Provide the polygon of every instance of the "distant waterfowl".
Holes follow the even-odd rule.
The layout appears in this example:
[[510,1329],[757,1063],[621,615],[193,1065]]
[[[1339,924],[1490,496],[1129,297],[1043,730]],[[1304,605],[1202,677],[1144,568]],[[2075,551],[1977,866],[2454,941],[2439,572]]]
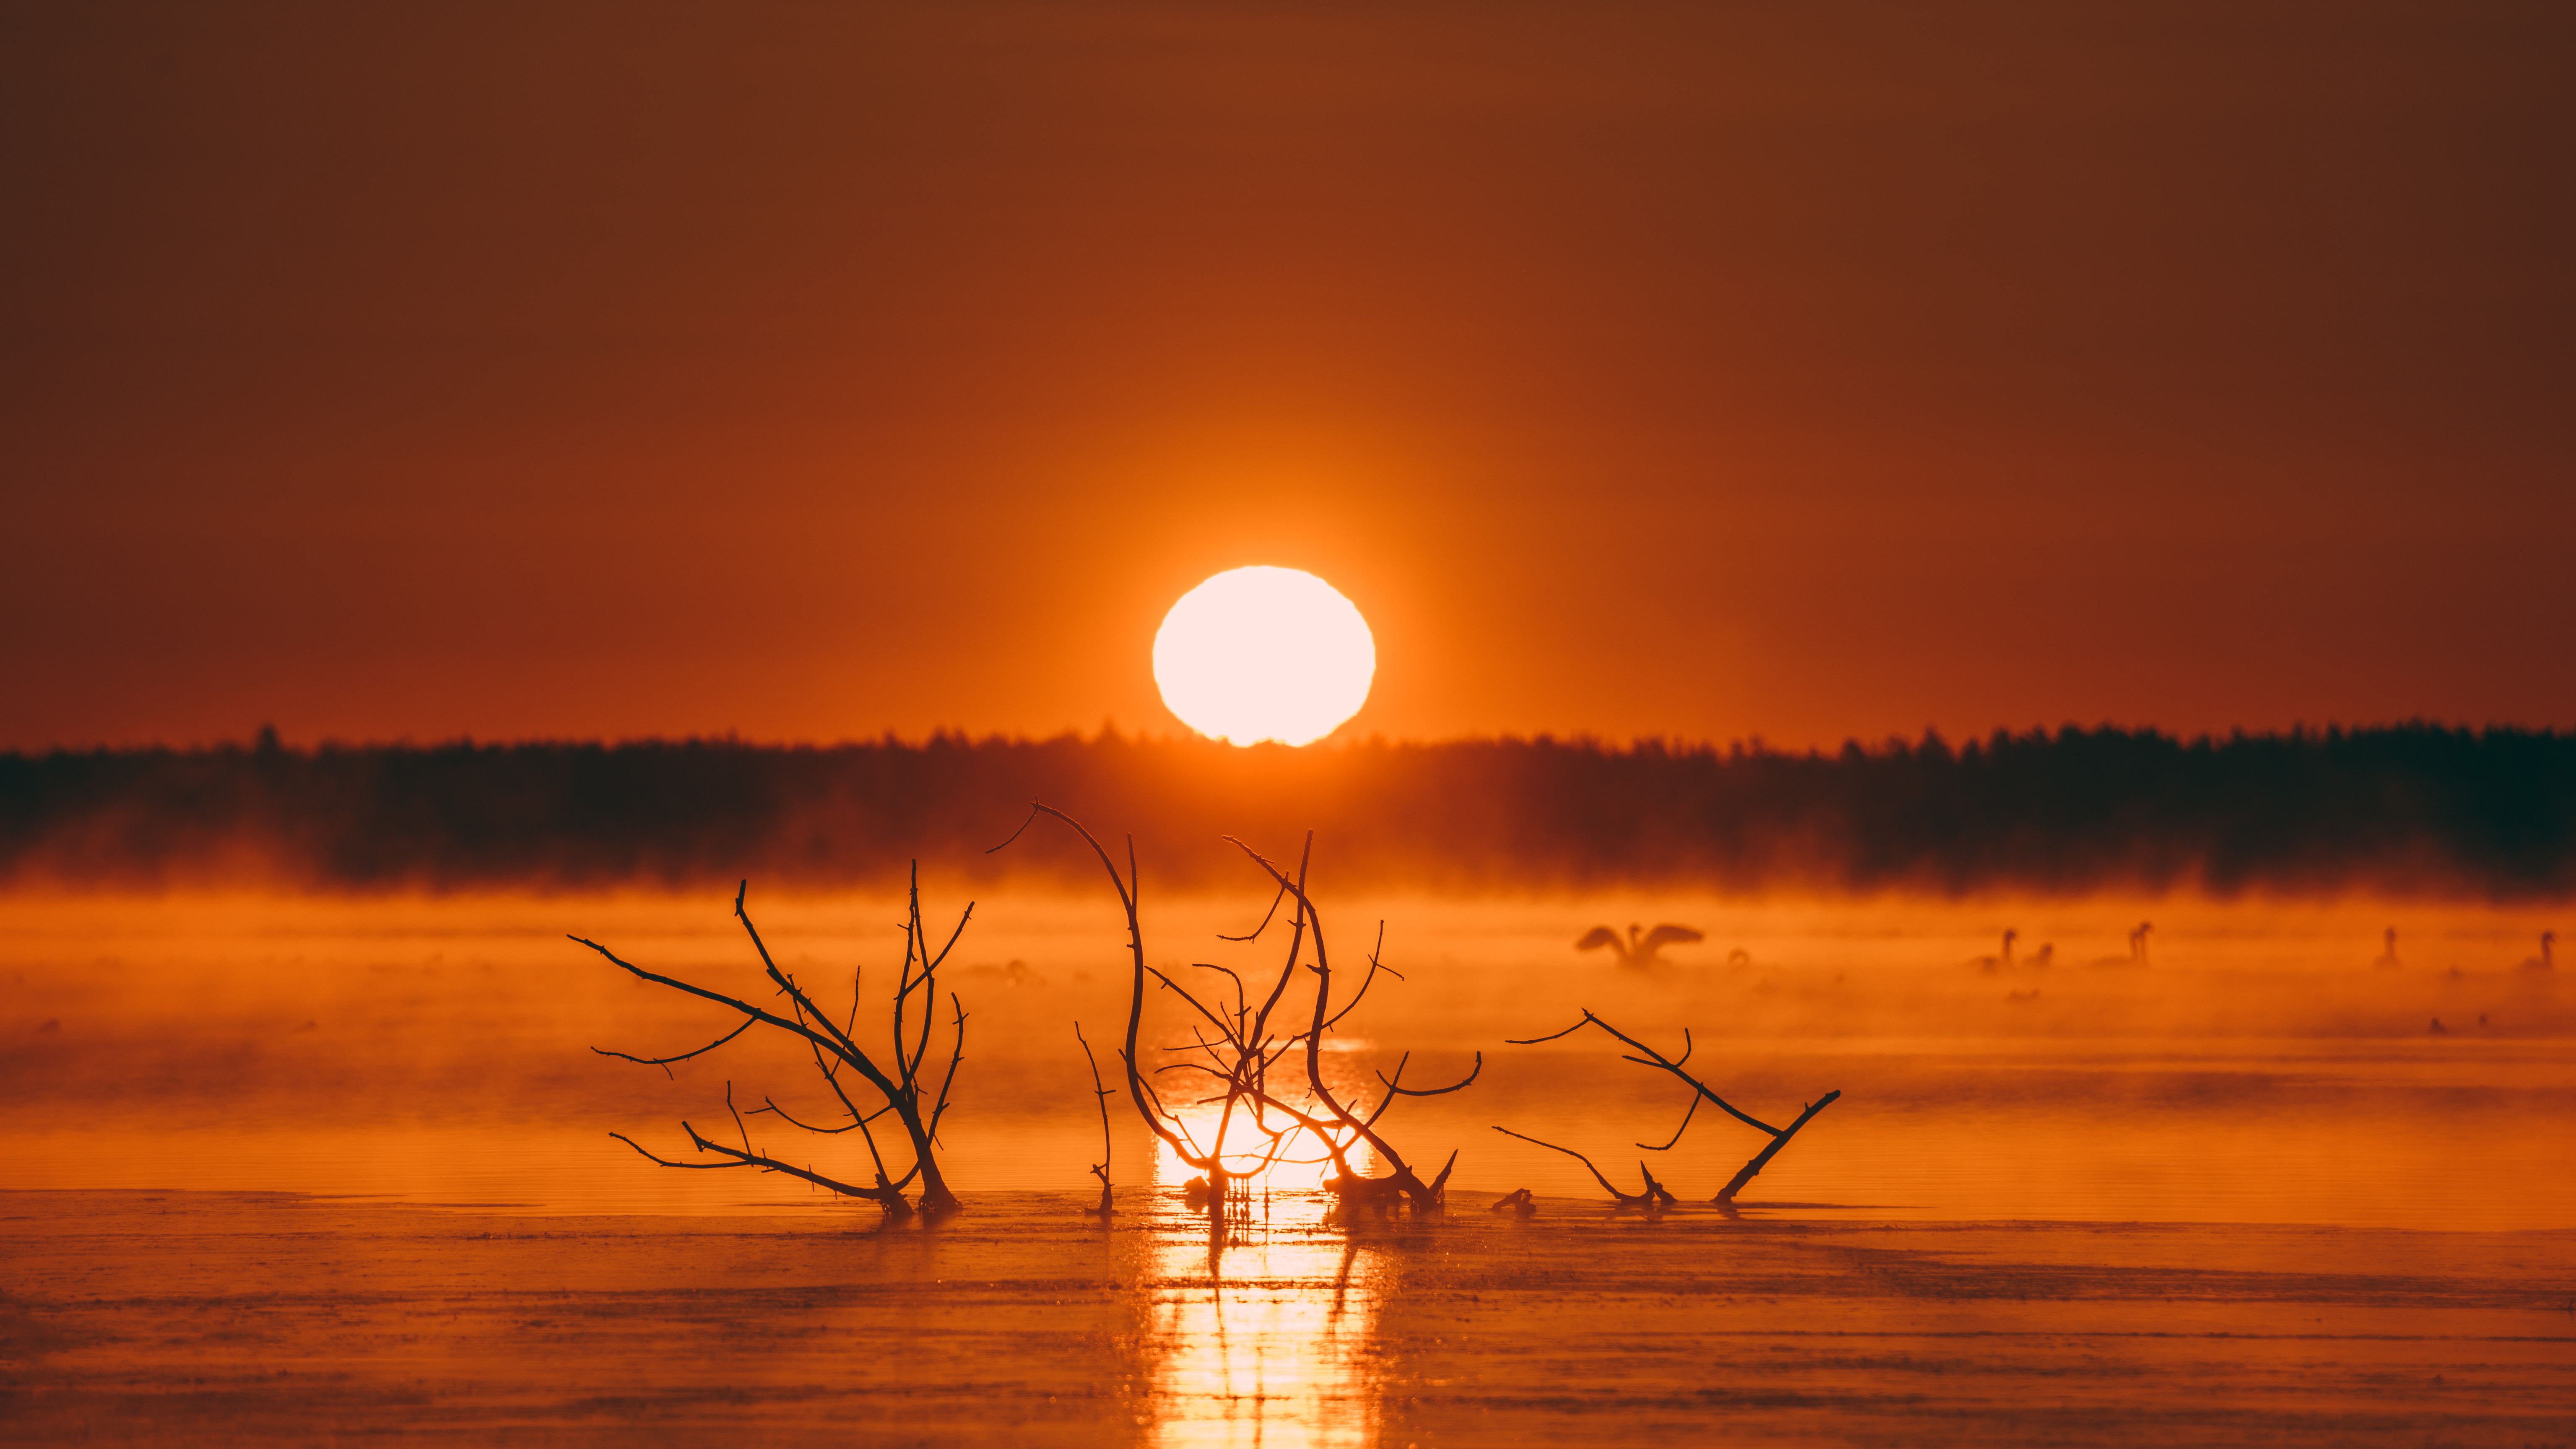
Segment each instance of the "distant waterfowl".
[[1663,922],[1647,932],[1640,924],[1632,923],[1624,940],[1612,927],[1595,926],[1575,943],[1576,950],[1588,951],[1607,946],[1621,967],[1641,969],[1663,964],[1660,953],[1664,946],[1699,942],[1704,939],[1704,933],[1688,926]]
[[1972,964],[1985,973],[1991,974],[2015,968],[2014,945],[2018,938],[2018,930],[2008,929],[2002,933],[1999,954],[1974,958]]
[[2392,927],[2384,930],[2384,949],[2382,954],[2373,961],[2374,968],[2383,969],[2397,969],[2402,965],[2396,950],[2397,931]]
[[1750,952],[1740,947],[1729,950],[1725,965],[1732,969],[1747,967],[1753,963]]
[[2148,937],[2152,930],[2152,922],[2142,922],[2127,934],[2127,955],[2120,957],[2109,957],[2097,959],[2094,964],[2098,966],[2130,966],[2143,967],[2147,965]]
[[2446,1034],[2447,1030],[2438,1017],[2432,1019],[2428,1029],[2431,1034]]
[[2540,937],[2540,953],[2537,957],[2527,958],[2520,963],[2519,969],[2529,971],[2545,971],[2554,970],[2554,931],[2544,931]]

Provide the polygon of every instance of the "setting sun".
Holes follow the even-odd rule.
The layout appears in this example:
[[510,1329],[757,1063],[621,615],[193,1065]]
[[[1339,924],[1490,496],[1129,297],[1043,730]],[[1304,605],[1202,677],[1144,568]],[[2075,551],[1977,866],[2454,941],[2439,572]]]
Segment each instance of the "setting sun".
[[1241,746],[1272,739],[1299,746],[1323,737],[1357,712],[1368,696],[1377,662],[1372,634],[1357,608],[1327,582],[1299,570],[1255,565],[1218,574],[1183,596],[1169,611],[1154,641],[1154,673],[1164,701],[1174,714],[1202,733]]

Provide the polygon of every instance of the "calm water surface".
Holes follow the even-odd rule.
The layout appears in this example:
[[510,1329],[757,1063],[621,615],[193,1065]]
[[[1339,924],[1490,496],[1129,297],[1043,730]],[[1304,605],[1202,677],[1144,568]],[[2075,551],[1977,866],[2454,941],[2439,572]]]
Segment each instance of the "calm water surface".
[[[1409,1083],[1483,1072],[1465,1092],[1397,1104],[1384,1129],[1426,1171],[1459,1154],[1447,1215],[1340,1220],[1308,1164],[1283,1164],[1215,1224],[1179,1204],[1183,1168],[1113,1102],[1114,1225],[1080,1216],[1102,1132],[1072,1023],[1104,1046],[1122,1034],[1127,980],[1115,908],[1077,896],[985,900],[946,978],[970,1013],[946,1160],[970,1211],[949,1225],[894,1224],[773,1175],[655,1169],[606,1134],[686,1156],[681,1121],[724,1131],[727,1100],[826,1116],[810,1063],[753,1035],[665,1074],[592,1051],[682,1052],[730,1028],[720,1010],[625,977],[563,934],[751,999],[767,992],[724,898],[632,896],[474,899],[17,898],[0,907],[0,1077],[13,1108],[0,1128],[0,1353],[25,1439],[234,1442],[382,1430],[576,1441],[798,1442],[861,1431],[927,1442],[1216,1445],[1596,1442],[1638,1429],[1749,1442],[2555,1442],[2576,1426],[2575,1012],[2556,972],[2522,968],[2546,920],[2498,912],[2153,903],[1828,903],[1606,898],[1360,901],[1328,921],[1338,967],[1356,966],[1384,919],[1387,980],[1329,1045],[1330,1080],[1359,1093],[1410,1051]],[[771,947],[807,984],[858,985],[866,1041],[899,958],[897,901],[753,898]],[[1725,1215],[1706,1203],[1762,1139],[1713,1112],[1664,1153],[1688,1098],[1590,1033],[1521,1047],[1588,1008],[1676,1054],[1747,1111],[1781,1122],[1828,1089],[1843,1093]],[[1204,962],[1275,977],[1277,947],[1219,941],[1252,923],[1241,902],[1148,901],[1149,955],[1175,974]],[[1671,919],[1708,931],[1659,970],[1625,970],[1570,945],[1591,924]],[[1493,1131],[1499,1125],[1580,1149],[1632,1189],[1642,1159],[1686,1201],[1660,1217],[1614,1213],[1579,1164]],[[749,1131],[783,1156],[864,1181],[859,1151],[751,1116]],[[1149,1061],[1188,1039],[1178,1002],[1158,994],[1144,1032]],[[1540,1195],[1534,1220],[1482,1210],[1519,1186]]]

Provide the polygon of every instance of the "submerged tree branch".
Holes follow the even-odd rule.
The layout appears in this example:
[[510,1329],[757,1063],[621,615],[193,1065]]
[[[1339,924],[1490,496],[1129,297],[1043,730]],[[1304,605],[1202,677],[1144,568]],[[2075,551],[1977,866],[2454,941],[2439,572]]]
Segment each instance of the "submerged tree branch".
[[1734,1106],[1682,1066],[1694,1049],[1690,1032],[1684,1028],[1685,1050],[1679,1059],[1668,1058],[1650,1046],[1613,1026],[1586,1008],[1580,1020],[1559,1032],[1529,1039],[1511,1039],[1511,1044],[1536,1044],[1559,1039],[1589,1026],[1598,1028],[1633,1049],[1636,1054],[1622,1054],[1623,1060],[1661,1070],[1692,1088],[1694,1095],[1682,1121],[1672,1138],[1662,1145],[1636,1144],[1650,1151],[1668,1151],[1678,1144],[1694,1118],[1697,1106],[1704,1100],[1772,1139],[1741,1169],[1713,1201],[1730,1206],[1738,1193],[1824,1108],[1840,1098],[1838,1089],[1809,1104],[1787,1128],[1774,1127]]
[[1587,1156],[1577,1151],[1495,1125],[1496,1132],[1576,1158],[1614,1199],[1621,1208],[1643,1208],[1651,1211],[1672,1205],[1678,1200],[1655,1179],[1641,1161],[1640,1167],[1645,1183],[1645,1192],[1630,1195],[1616,1187]]
[[[930,952],[921,922],[917,865],[908,901],[905,966],[894,997],[894,1071],[891,1075],[854,1039],[859,973],[853,973],[853,999],[848,1026],[838,1021],[777,964],[747,910],[747,880],[738,889],[733,909],[777,993],[787,998],[788,1015],[627,962],[598,942],[576,935],[570,937],[636,977],[729,1008],[745,1018],[731,1032],[697,1051],[659,1060],[595,1048],[602,1054],[662,1067],[722,1047],[758,1023],[772,1026],[806,1043],[816,1071],[850,1117],[846,1125],[828,1127],[802,1122],[767,1096],[753,1113],[770,1113],[791,1126],[826,1136],[858,1130],[867,1146],[878,1185],[860,1188],[764,1153],[754,1145],[728,1082],[725,1101],[741,1144],[738,1148],[710,1142],[683,1122],[699,1150],[737,1159],[727,1164],[679,1164],[652,1154],[621,1134],[613,1134],[657,1164],[679,1167],[753,1165],[794,1176],[846,1196],[877,1202],[896,1214],[913,1211],[901,1194],[916,1179],[922,1183],[921,1210],[939,1216],[958,1207],[935,1158],[936,1139],[962,1062],[966,1015],[959,997],[950,992],[957,1038],[936,1097],[925,1107],[921,1068],[926,1057],[931,1012],[925,1008],[917,1032],[907,1032],[904,1000],[917,988],[935,1002],[936,972],[961,936],[974,908],[969,903],[944,947]],[[870,1124],[890,1112],[898,1118],[913,1150],[913,1162],[900,1179],[891,1179]],[[842,1067],[853,1068],[884,1101],[871,1112],[852,1099],[842,1077]]]

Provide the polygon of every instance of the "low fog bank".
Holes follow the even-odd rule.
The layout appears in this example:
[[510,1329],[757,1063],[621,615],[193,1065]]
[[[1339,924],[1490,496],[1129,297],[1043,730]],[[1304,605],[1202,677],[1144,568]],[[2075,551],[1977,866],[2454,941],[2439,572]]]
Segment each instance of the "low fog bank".
[[[1565,1028],[1588,1008],[1677,1052],[1687,1028],[1720,1075],[1777,1076],[1781,1056],[1842,1060],[1822,1085],[1790,1072],[1779,1093],[1813,1092],[1882,1058],[2001,1053],[2026,1082],[2045,1065],[2145,1054],[2187,1065],[2207,1042],[2332,1059],[2351,1051],[2500,1070],[2521,1051],[2560,1065],[2576,1028],[2576,990],[2536,960],[2545,913],[2353,903],[2307,907],[2163,899],[2142,939],[2137,900],[1764,902],[1643,893],[1475,901],[1333,892],[1323,899],[1339,995],[1354,988],[1373,949],[1403,977],[1379,982],[1335,1039],[1360,1081],[1410,1050],[1425,1081],[1457,1074],[1481,1050],[1494,1095],[1568,1051],[1595,1056],[1600,1042],[1505,1045]],[[278,1093],[442,1116],[537,1103],[604,1113],[646,1099],[696,1103],[775,1042],[661,1072],[595,1056],[594,1045],[651,1055],[700,1045],[727,1022],[722,1010],[630,979],[565,936],[595,937],[633,962],[757,1000],[769,992],[724,888],[676,895],[291,898],[242,894],[10,899],[0,915],[0,1090],[22,1104],[143,1103],[172,1120],[229,1116],[244,1098]],[[1105,885],[1091,893],[1019,889],[981,896],[942,983],[969,1011],[968,1081],[1014,1110],[1091,1111],[1075,1021],[1106,1051],[1123,1029],[1130,985],[1123,915]],[[857,980],[866,1024],[902,958],[899,897],[754,891],[749,904],[779,962],[844,1007]],[[1284,966],[1285,928],[1244,943],[1267,898],[1147,898],[1148,960],[1231,1010],[1225,967],[1263,992]],[[1685,922],[1704,934],[1637,967],[1575,944],[1594,924]],[[1186,1045],[1193,1016],[1159,988],[1148,994],[1146,1042]],[[924,906],[944,932],[970,893],[933,878]],[[1311,973],[1290,985],[1292,1016],[1308,1009]]]
[[[1496,1125],[1582,1148],[1632,1182],[1640,1147],[1670,1139],[1688,1096],[1592,1032],[1521,1046],[1593,1012],[1672,1054],[1745,1109],[1781,1121],[1828,1089],[1844,1095],[1761,1181],[1769,1201],[1892,1205],[1971,1216],[2192,1216],[2341,1221],[2355,1213],[2441,1226],[2564,1226],[2576,997],[2565,972],[2533,964],[2548,911],[2417,902],[2260,903],[2183,897],[1752,899],[1644,889],[1476,898],[1335,887],[1322,897],[1340,1003],[1374,947],[1394,970],[1329,1037],[1323,1067],[1338,1091],[1374,1098],[1385,1073],[1444,1085],[1483,1065],[1469,1090],[1397,1104],[1404,1150],[1461,1156],[1459,1187],[1593,1200],[1597,1190],[1572,1160],[1495,1133]],[[235,1186],[634,1211],[713,1211],[814,1201],[787,1179],[656,1170],[607,1133],[680,1152],[683,1122],[721,1128],[729,1090],[761,1142],[804,1142],[754,1110],[771,1102],[809,1122],[834,1111],[808,1060],[765,1032],[659,1070],[595,1052],[685,1053],[731,1029],[730,1012],[623,974],[564,934],[594,937],[636,963],[754,1001],[770,998],[726,884],[661,894],[22,894],[0,898],[0,1092],[21,1109],[0,1133],[22,1186]],[[940,981],[968,1013],[955,1113],[942,1128],[962,1190],[1085,1188],[1101,1140],[1077,1020],[1113,1072],[1131,991],[1124,916],[1107,887],[974,889],[930,873],[924,909],[942,931],[973,895],[975,915]],[[903,900],[885,893],[761,890],[748,903],[775,958],[837,1012],[858,999],[857,1037],[880,1046],[902,951]],[[1144,929],[1151,963],[1233,1008],[1227,967],[1264,992],[1285,966],[1286,930],[1246,943],[1266,896],[1147,894]],[[1715,1191],[1759,1143],[1752,1130],[1710,1114],[1654,1170],[1697,1200]],[[1194,1021],[1177,997],[1148,991],[1143,1059],[1163,1065],[1188,1057]],[[1689,924],[1645,966],[1576,946],[1595,925]],[[1122,1098],[1111,1103],[1120,1184],[1174,1183]],[[858,1147],[818,1138],[812,1164],[857,1172]],[[1307,971],[1289,986],[1289,1016],[1312,1010]]]
[[891,884],[914,859],[954,879],[1079,881],[1095,867],[1064,833],[1049,830],[993,855],[1038,799],[1070,810],[1108,838],[1132,832],[1151,884],[1194,889],[1234,882],[1243,868],[1226,834],[1285,849],[1312,827],[1337,879],[1384,889],[1495,890],[1667,886],[1698,890],[2076,894],[2109,891],[2537,900],[2576,896],[2576,734],[2413,726],[2181,740],[2150,731],[2064,729],[1950,745],[1936,736],[1826,753],[1536,739],[1239,750],[1203,741],[1101,737],[773,747],[723,741],[281,748],[271,734],[250,746],[0,755],[0,883],[129,886],[251,884],[307,890],[676,887],[745,879],[817,889]]

